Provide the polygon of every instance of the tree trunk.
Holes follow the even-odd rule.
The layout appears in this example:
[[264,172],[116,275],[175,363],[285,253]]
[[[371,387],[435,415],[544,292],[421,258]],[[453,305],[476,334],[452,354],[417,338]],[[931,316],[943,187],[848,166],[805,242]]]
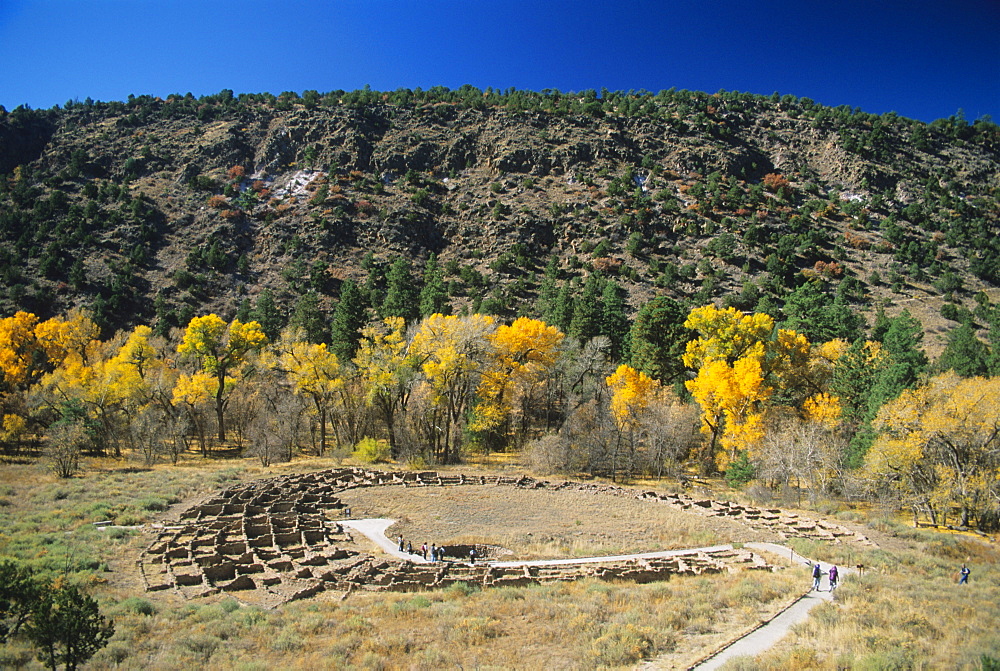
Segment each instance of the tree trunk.
[[224,400],[224,383],[225,381],[224,374],[219,376],[219,387],[216,396],[216,410],[218,429],[218,438],[221,445],[225,443],[226,438],[224,418],[224,409],[225,405]]
[[327,430],[327,409],[325,405],[319,406],[320,435],[319,456],[323,456],[326,450]]

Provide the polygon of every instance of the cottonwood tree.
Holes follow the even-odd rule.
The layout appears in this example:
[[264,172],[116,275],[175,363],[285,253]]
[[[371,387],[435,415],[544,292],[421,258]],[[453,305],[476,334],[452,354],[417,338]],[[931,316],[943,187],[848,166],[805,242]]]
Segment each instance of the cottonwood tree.
[[790,330],[775,329],[774,320],[767,314],[746,315],[733,308],[719,309],[709,305],[691,310],[685,326],[698,332],[699,336],[688,344],[683,359],[685,365],[697,371],[696,377],[684,383],[702,409],[702,430],[709,437],[700,458],[702,469],[706,471],[714,467],[724,469],[742,450],[753,456],[752,449],[764,434],[766,412],[771,405],[801,406],[817,393],[824,393],[832,373],[831,357],[842,349],[841,345],[813,347],[803,335]]
[[887,490],[899,496],[913,510],[915,523],[920,513],[926,514],[934,524],[944,522],[951,510],[958,510],[961,525],[970,525],[973,521],[986,528],[996,528],[1000,508],[1000,378],[961,378],[953,372],[946,372],[911,390],[907,390],[880,410],[874,424],[879,436],[866,456],[864,475],[873,491]]
[[843,450],[837,431],[837,416],[831,414],[828,405],[816,404],[816,414],[809,414],[804,418],[795,413],[775,413],[781,415],[771,419],[758,447],[754,461],[758,478],[769,481],[772,485],[781,484],[784,491],[790,490],[792,481],[795,480],[800,504],[802,484],[808,485],[811,502],[815,503],[817,495],[826,489],[831,480],[841,474]]
[[38,355],[43,352],[34,332],[39,320],[34,314],[18,310],[13,316],[0,319],[0,390],[9,393],[26,387],[36,380],[44,371],[40,364],[45,358]]
[[175,406],[181,409],[198,439],[201,452],[203,457],[209,456],[209,449],[207,441],[208,419],[207,414],[217,396],[218,379],[210,374],[200,371],[192,374],[180,374],[173,389],[172,399]]
[[612,482],[616,480],[620,459],[623,455],[630,473],[634,467],[637,453],[640,448],[642,430],[650,407],[664,401],[663,390],[659,382],[625,364],[621,364],[615,372],[606,378],[606,383],[611,391],[610,408],[618,433],[612,458],[611,469]]
[[486,354],[485,363],[477,390],[478,399],[470,429],[485,435],[488,448],[494,442],[520,442],[527,430],[528,409],[538,393],[547,373],[555,365],[565,335],[555,327],[538,320],[522,317],[507,325],[501,325],[490,336],[490,347]]
[[261,350],[269,341],[259,322],[244,323],[235,318],[229,325],[214,313],[200,317],[195,317],[189,322],[177,352],[196,359],[203,372],[215,377],[214,400],[219,442],[226,442],[225,411],[228,395],[237,379],[236,374],[241,365],[245,363],[250,355]]
[[286,331],[280,343],[278,364],[292,385],[295,392],[310,399],[318,419],[319,433],[319,444],[318,452],[321,457],[327,449],[327,429],[329,412],[344,382],[341,365],[336,355],[323,343],[317,344],[306,341],[300,332]]
[[275,461],[291,461],[296,448],[301,442],[305,426],[304,418],[306,407],[301,397],[291,393],[275,377],[259,381],[255,386],[253,395],[259,411],[255,413],[247,429],[249,445],[248,452],[259,460],[262,466],[268,467]]
[[416,374],[415,363],[409,349],[409,343],[406,337],[404,318],[396,316],[386,318],[381,323],[362,329],[362,336],[354,362],[357,368],[365,399],[374,408],[384,424],[393,458],[399,455],[396,426],[400,413],[405,413],[407,400]]
[[472,403],[486,356],[491,344],[490,337],[496,328],[495,319],[491,316],[476,314],[461,317],[434,314],[421,322],[412,340],[411,351],[423,374],[425,382],[430,388],[429,408],[431,415],[428,419],[433,452],[440,461],[447,464],[456,457],[456,441],[461,434],[462,424]]
[[61,478],[72,478],[79,470],[83,451],[91,444],[90,436],[83,421],[79,420],[65,419],[52,424],[46,432],[44,454],[54,472]]

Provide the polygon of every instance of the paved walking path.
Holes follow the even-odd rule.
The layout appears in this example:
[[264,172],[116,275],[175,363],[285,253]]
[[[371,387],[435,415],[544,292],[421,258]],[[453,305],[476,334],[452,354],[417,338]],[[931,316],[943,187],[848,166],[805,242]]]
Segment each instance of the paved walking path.
[[[726,544],[699,548],[606,556],[541,560],[501,561],[484,561],[480,563],[505,568],[527,566],[553,566],[624,561],[635,559],[652,559],[722,551],[734,549],[732,545]],[[398,541],[394,541],[387,537],[386,531],[397,520],[383,519],[342,520],[338,522],[343,526],[353,528],[369,538],[388,554],[417,563],[432,563],[420,555],[398,550]]]
[[[833,601],[833,594],[828,583],[828,573],[832,564],[819,563],[823,576],[819,591],[809,591],[776,616],[751,632],[733,642],[715,654],[691,668],[698,671],[710,671],[719,668],[729,660],[742,656],[754,656],[762,653],[771,647],[787,634],[792,625],[806,620],[810,611],[820,603]],[[787,557],[791,563],[809,566],[812,562],[787,547],[770,543],[746,543],[744,547],[768,552],[783,557]],[[838,567],[840,577],[856,572],[853,568]]]
[[[416,563],[431,563],[431,561],[416,553],[412,554],[399,550],[398,544],[387,537],[385,532],[397,520],[381,518],[374,519],[342,520],[337,521],[341,526],[355,529],[370,539],[388,554]],[[415,550],[420,549],[415,546]]]
[[[829,564],[820,563],[823,576],[820,591],[809,591],[773,618],[692,668],[698,671],[710,671],[718,668],[734,657],[757,655],[767,650],[787,634],[792,625],[805,620],[812,609],[821,603],[834,600],[828,581]],[[564,559],[497,562],[483,562],[498,567],[539,566],[566,565],[668,557],[722,551],[734,549],[731,544],[699,548],[607,556]],[[342,526],[352,528],[365,535],[388,554],[416,563],[431,563],[419,555],[399,551],[397,542],[386,537],[386,531],[396,520],[386,519],[339,520]],[[787,547],[770,543],[747,543],[742,546],[746,549],[769,553],[789,559],[790,564],[808,566],[813,562]],[[838,567],[842,577],[856,572],[853,568]],[[656,668],[655,660],[646,664],[643,668]]]

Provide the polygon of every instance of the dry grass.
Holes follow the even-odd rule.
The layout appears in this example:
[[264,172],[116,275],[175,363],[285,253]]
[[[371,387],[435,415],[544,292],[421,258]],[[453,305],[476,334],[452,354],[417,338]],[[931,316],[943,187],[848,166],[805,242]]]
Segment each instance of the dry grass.
[[[229,484],[256,478],[337,466],[336,459],[305,459],[264,470],[252,460],[203,461],[193,458],[178,465],[132,470],[117,462],[93,463],[84,475],[64,482],[35,465],[4,465],[0,482],[0,555],[16,556],[49,575],[66,572],[89,585],[118,628],[112,642],[93,659],[92,668],[179,669],[470,668],[624,668],[655,657],[657,668],[681,668],[781,608],[809,582],[803,571],[683,577],[648,585],[604,583],[593,580],[482,591],[461,585],[417,594],[355,593],[342,602],[334,593],[267,611],[224,597],[188,602],[171,593],[142,593],[134,562],[151,537],[128,530],[98,531],[90,523],[104,519],[130,523],[169,520],[185,507]],[[1000,642],[992,626],[1000,617],[996,550],[979,542],[879,522],[870,531],[888,550],[875,550],[819,543],[797,543],[803,553],[846,564],[863,561],[871,568],[863,580],[844,582],[836,605],[820,607],[806,624],[760,660],[736,662],[734,668],[973,668],[981,653],[999,656]],[[655,503],[587,493],[471,486],[452,488],[383,488],[352,491],[344,496],[356,515],[398,517],[400,530],[416,542],[481,541],[505,546],[526,558],[697,546],[760,537],[733,521],[690,515]],[[0,647],[0,668],[39,668],[31,650],[18,643]],[[973,584],[959,588],[952,579],[962,560],[973,566]],[[516,464],[499,460],[461,470],[517,471]]]
[[513,558],[527,559],[598,555],[696,547],[722,543],[775,539],[761,532],[756,532],[737,522],[723,518],[706,518],[674,509],[664,504],[596,493],[572,491],[526,490],[504,487],[476,485],[450,488],[422,487],[415,488],[389,487],[358,489],[345,492],[339,497],[350,506],[354,517],[385,517],[399,520],[387,532],[392,536],[401,534],[416,546],[423,542],[449,544],[475,542],[502,546],[514,552]]
[[[745,670],[812,669],[980,669],[983,654],[1000,660],[1000,639],[995,626],[1000,620],[1000,550],[993,544],[957,535],[910,529],[880,520],[874,527],[895,532],[893,551],[824,546],[801,547],[822,559],[847,564],[849,556],[866,565],[864,576],[848,578],[838,590],[836,603],[819,605],[806,623],[798,626],[781,643],[756,659],[735,660],[724,668]],[[974,570],[970,585],[958,585],[958,569],[965,562]]]

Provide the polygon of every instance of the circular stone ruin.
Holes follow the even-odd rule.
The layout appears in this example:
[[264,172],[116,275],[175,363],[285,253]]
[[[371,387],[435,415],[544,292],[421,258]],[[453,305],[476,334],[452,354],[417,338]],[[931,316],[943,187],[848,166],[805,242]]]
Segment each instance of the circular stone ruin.
[[[707,516],[723,516],[782,537],[806,537],[833,540],[848,536],[869,542],[844,527],[775,510],[766,510],[675,494],[635,491],[616,486],[574,482],[553,483],[528,477],[443,475],[433,472],[386,472],[356,468],[343,468],[266,479],[233,486],[182,513],[178,525],[164,528],[137,561],[146,590],[174,590],[189,599],[228,591],[246,602],[268,607],[330,591],[377,590],[409,591],[437,588],[460,582],[484,586],[521,585],[587,577],[644,582],[668,579],[672,575],[774,569],[757,555],[740,550],[691,551],[666,557],[597,560],[588,563],[498,566],[488,563],[509,551],[495,546],[476,545],[477,555],[487,560],[473,565],[451,561],[440,563],[418,563],[361,552],[354,547],[351,531],[327,515],[333,511],[338,518],[345,506],[336,494],[359,487],[452,487],[466,485],[492,485],[528,489],[571,490],[634,498]],[[449,558],[466,557],[471,546],[447,545]]]

